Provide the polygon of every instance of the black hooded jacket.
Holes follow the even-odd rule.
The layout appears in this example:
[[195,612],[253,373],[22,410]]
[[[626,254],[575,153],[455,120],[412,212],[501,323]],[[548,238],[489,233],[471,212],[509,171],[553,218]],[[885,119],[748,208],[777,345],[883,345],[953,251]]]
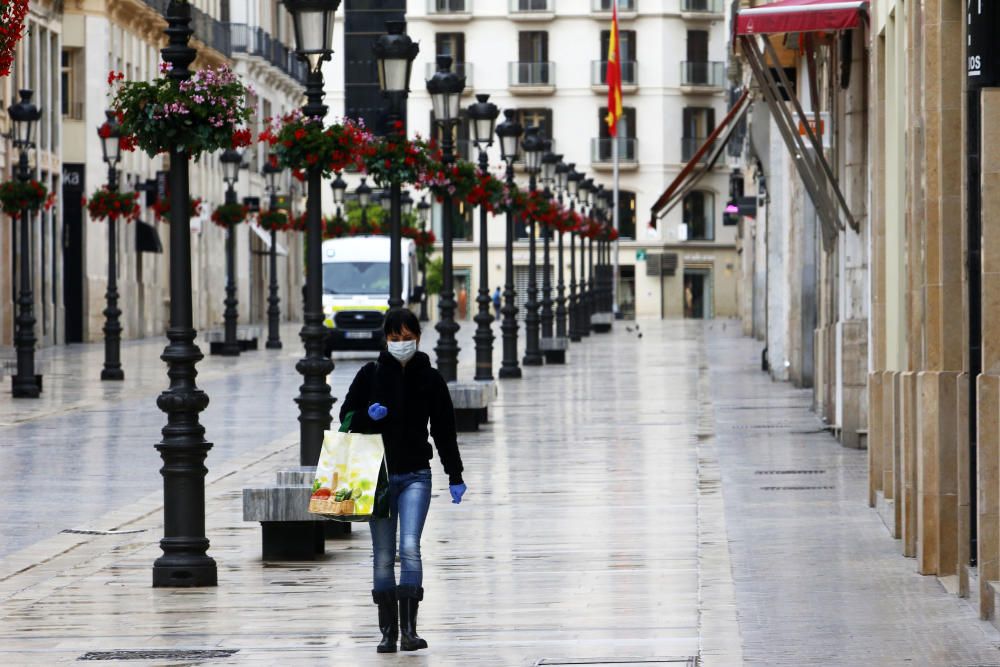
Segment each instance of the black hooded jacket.
[[[454,410],[448,387],[439,372],[432,367],[428,355],[418,351],[404,367],[387,352],[383,350],[377,363],[368,363],[359,370],[340,409],[340,420],[344,420],[348,412],[353,412],[351,431],[363,433],[380,433],[383,437],[390,475],[428,469],[433,453],[428,439],[428,422],[440,459],[452,485],[462,483],[463,466],[457,444]],[[373,403],[379,403],[388,409],[387,416],[377,422],[368,417],[368,408]]]

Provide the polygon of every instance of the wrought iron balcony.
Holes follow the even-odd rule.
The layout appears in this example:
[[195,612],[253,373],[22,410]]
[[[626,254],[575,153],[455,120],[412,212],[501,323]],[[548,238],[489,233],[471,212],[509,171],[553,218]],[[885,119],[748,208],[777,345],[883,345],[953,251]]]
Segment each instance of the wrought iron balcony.
[[[190,25],[194,32],[194,37],[228,58],[232,55],[230,32],[227,24],[222,23],[196,7],[191,7],[192,20]],[[144,0],[146,4],[152,8],[161,15],[165,16],[170,0]]]
[[[595,164],[612,163],[614,159],[613,139],[609,137],[592,138],[591,145],[591,162]],[[637,163],[638,143],[636,138],[618,137],[618,158],[620,164],[625,163],[630,164]]]
[[509,62],[509,87],[549,87],[555,85],[555,62]]
[[723,0],[681,0],[681,12],[684,14],[723,14]]
[[510,0],[510,12],[516,14],[530,14],[534,13],[543,14],[554,12],[553,5],[553,0]]
[[[691,160],[695,154],[706,141],[708,137],[698,137],[682,136],[682,148],[681,152],[682,161],[687,162]],[[707,151],[705,155],[709,154]]]
[[427,13],[432,16],[443,15],[467,15],[471,13],[472,0],[428,0]]
[[[599,13],[611,13],[615,0],[592,0],[592,11]],[[635,12],[637,0],[618,0],[618,13]]]
[[722,88],[725,82],[725,64],[721,62],[703,62],[684,61],[680,62],[681,70],[681,86],[697,87]]
[[242,24],[228,23],[231,36],[232,51],[262,58],[286,74],[299,81],[305,82],[308,73],[306,64],[299,60],[292,49],[276,39],[259,27]]
[[[592,61],[591,82],[591,86],[607,86],[607,81],[606,77],[608,61],[604,60],[597,60]],[[637,62],[633,61],[623,61],[621,64],[621,72],[622,84],[625,86],[637,86]]]

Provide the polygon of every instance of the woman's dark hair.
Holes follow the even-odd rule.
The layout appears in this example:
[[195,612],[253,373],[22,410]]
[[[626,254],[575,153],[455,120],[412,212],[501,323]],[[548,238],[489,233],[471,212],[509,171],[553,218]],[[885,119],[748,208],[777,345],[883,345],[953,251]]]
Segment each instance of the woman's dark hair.
[[421,336],[421,328],[418,318],[409,310],[405,308],[398,308],[389,311],[384,318],[383,330],[386,336],[396,334],[401,334],[405,329],[419,337]]

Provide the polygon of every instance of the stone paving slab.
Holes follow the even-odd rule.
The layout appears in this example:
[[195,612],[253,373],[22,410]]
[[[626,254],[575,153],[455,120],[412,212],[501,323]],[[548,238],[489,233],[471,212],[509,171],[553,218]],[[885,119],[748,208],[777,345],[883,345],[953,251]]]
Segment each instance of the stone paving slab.
[[[449,503],[445,477],[435,464],[435,491],[423,545],[427,596],[421,608],[421,630],[432,648],[417,655],[376,656],[375,609],[370,600],[371,547],[364,527],[347,540],[329,541],[327,558],[315,563],[261,563],[258,527],[242,522],[240,489],[247,484],[272,481],[275,470],[295,459],[295,433],[248,452],[237,465],[210,473],[207,530],[220,568],[218,589],[152,590],[151,563],[159,553],[160,515],[154,493],[100,521],[105,526],[146,532],[112,537],[57,536],[0,562],[0,664],[65,664],[90,651],[145,648],[240,649],[233,657],[203,664],[342,664],[532,665],[543,659],[696,656],[706,643],[719,655],[738,655],[736,622],[714,621],[702,632],[701,618],[723,618],[705,607],[733,608],[732,599],[707,593],[699,578],[699,557],[724,561],[725,538],[699,539],[700,518],[721,527],[722,511],[712,520],[699,498],[699,461],[693,403],[695,372],[687,365],[689,341],[646,343],[640,356],[634,339],[618,334],[576,346],[573,365],[526,370],[524,380],[502,382],[491,425],[461,439],[470,492],[462,506]],[[633,381],[641,363],[648,364],[642,388]]]
[[772,381],[759,368],[761,344],[739,337],[739,326],[716,321],[705,326],[702,361],[704,391],[711,397],[704,438],[714,441],[722,474],[731,557],[746,665],[907,666],[1000,666],[1000,635],[990,623],[979,620],[973,605],[945,591],[936,578],[916,574],[915,560],[902,557],[899,541],[891,538],[874,509],[867,506],[867,452],[842,447],[825,429],[810,408],[811,392]]

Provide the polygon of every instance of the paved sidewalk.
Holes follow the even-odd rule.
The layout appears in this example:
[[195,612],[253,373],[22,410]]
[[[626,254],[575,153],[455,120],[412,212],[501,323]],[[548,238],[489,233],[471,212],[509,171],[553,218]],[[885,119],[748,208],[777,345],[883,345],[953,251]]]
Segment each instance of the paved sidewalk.
[[[298,459],[295,431],[273,440],[249,439],[240,455],[210,463],[207,531],[220,569],[218,589],[154,590],[149,584],[162,530],[159,487],[91,520],[95,526],[143,531],[120,536],[55,535],[0,559],[0,665],[70,664],[91,651],[175,649],[236,651],[228,657],[118,661],[119,665],[390,664],[523,666],[585,660],[645,660],[647,664],[686,664],[697,655],[703,665],[895,665],[962,666],[1000,664],[1000,635],[977,619],[967,603],[944,592],[934,579],[916,575],[865,502],[865,453],[844,449],[820,429],[808,406],[808,394],[768,380],[758,369],[759,344],[740,338],[735,323],[656,322],[642,322],[642,340],[619,324],[611,335],[591,337],[571,349],[568,366],[526,369],[523,380],[502,382],[491,425],[460,439],[470,491],[461,506],[451,505],[439,463],[433,462],[435,493],[423,543],[426,594],[419,625],[431,648],[413,655],[377,656],[375,610],[370,597],[371,547],[364,526],[347,539],[327,542],[327,559],[314,563],[262,563],[259,526],[241,521],[240,488],[273,478],[273,471]],[[248,417],[242,404],[228,408],[235,423]],[[353,373],[338,363],[339,386]],[[37,493],[23,502],[49,502]]]

